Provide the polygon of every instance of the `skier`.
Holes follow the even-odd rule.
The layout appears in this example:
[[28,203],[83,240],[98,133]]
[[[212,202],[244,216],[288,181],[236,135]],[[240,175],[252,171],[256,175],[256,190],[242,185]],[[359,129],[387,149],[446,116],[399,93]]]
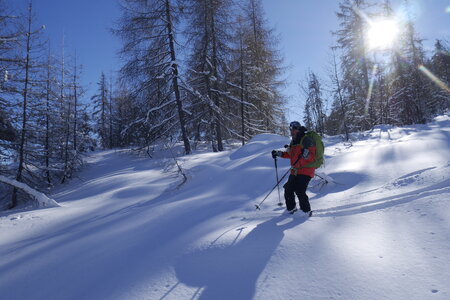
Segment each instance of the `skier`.
[[295,193],[297,196],[299,201],[300,209],[310,217],[312,213],[309,198],[306,193],[307,188],[310,181],[315,175],[315,167],[302,167],[314,161],[315,159],[316,149],[314,140],[307,136],[305,136],[306,128],[297,121],[290,122],[290,130],[292,139],[290,144],[285,151],[272,150],[272,156],[274,159],[278,156],[284,158],[290,158],[291,168],[291,173],[287,182],[284,186],[285,192],[284,194],[287,211],[291,213],[297,212],[295,197]]

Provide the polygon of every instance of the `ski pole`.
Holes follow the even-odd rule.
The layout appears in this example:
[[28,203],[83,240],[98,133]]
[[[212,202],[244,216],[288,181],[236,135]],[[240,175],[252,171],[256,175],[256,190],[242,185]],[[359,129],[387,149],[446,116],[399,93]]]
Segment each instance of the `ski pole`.
[[[255,204],[256,209],[259,210],[261,205],[268,197],[281,182],[291,170],[291,167],[282,177],[281,179],[277,181],[277,183],[271,190],[264,198],[259,204]],[[301,154],[297,159],[293,165],[294,167],[300,159],[301,158]]]
[[290,171],[292,169],[289,169],[282,177],[278,182],[277,180],[277,183],[271,190],[264,198],[259,204],[255,204],[256,209],[259,210],[261,205],[275,189],[275,188],[280,185],[279,184],[285,177]]
[[[276,176],[276,180],[277,184],[279,181],[278,174],[277,162],[277,158],[275,156],[274,160],[275,164]],[[280,188],[278,183],[277,185],[278,189],[278,191],[279,201],[278,206],[282,206],[280,192]]]

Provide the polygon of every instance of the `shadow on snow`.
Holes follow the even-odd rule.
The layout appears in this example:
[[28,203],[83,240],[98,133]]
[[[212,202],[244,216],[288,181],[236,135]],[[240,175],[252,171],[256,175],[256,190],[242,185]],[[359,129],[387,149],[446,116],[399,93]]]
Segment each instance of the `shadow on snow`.
[[[315,217],[339,217],[353,215],[370,212],[396,206],[426,197],[436,195],[449,193],[448,192],[450,188],[450,178],[439,183],[409,192],[364,202],[360,202],[343,205],[325,209],[319,209],[315,210]],[[361,193],[362,198],[364,193]]]
[[[306,218],[296,216],[289,223],[277,224],[286,219],[286,216],[278,216],[258,225],[248,234],[242,240],[237,241],[245,227],[236,228],[237,236],[231,245],[224,247],[214,246],[214,242],[206,249],[187,254],[181,257],[175,265],[176,272],[179,282],[183,283],[189,286],[198,287],[197,293],[201,293],[199,299],[252,299],[255,294],[257,280],[265,268],[284,236],[284,231],[299,225],[305,222]],[[173,289],[170,289],[161,299],[167,297]]]

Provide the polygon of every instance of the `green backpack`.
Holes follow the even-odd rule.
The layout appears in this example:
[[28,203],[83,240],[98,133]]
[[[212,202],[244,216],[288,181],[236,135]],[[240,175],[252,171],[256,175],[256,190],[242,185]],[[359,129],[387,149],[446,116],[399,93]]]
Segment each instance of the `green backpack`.
[[[315,161],[312,162],[304,166],[306,168],[314,168],[316,169],[323,165],[324,161],[324,144],[320,135],[314,131],[307,131],[305,135],[306,136],[310,137],[314,142],[316,147]],[[301,143],[302,145],[303,139],[303,138],[302,138]]]

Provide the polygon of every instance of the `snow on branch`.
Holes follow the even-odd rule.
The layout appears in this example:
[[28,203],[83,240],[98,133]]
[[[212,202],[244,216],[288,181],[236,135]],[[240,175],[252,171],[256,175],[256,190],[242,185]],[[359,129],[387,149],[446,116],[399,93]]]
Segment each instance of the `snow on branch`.
[[157,111],[171,104],[175,103],[175,100],[171,100],[171,101],[166,102],[156,107],[154,107],[150,109],[147,112],[147,116],[146,121],[147,123],[150,118],[150,114],[155,111]]
[[235,97],[230,94],[230,92],[226,92],[214,89],[211,89],[212,92],[215,92],[229,99],[239,103],[243,103],[245,105],[250,106],[254,108],[258,108],[256,106],[251,103],[246,101],[242,101],[242,100]]
[[40,207],[60,207],[60,205],[53,199],[49,198],[44,194],[36,190],[21,182],[8,178],[4,176],[0,175],[0,182],[10,185],[19,189],[23,191],[34,198],[38,203]]
[[180,87],[184,89],[186,91],[199,99],[205,103],[207,103],[207,105],[217,113],[221,114],[222,112],[218,106],[206,95],[202,95],[199,91],[196,90],[188,84],[181,78],[183,77],[178,77],[181,83]]

